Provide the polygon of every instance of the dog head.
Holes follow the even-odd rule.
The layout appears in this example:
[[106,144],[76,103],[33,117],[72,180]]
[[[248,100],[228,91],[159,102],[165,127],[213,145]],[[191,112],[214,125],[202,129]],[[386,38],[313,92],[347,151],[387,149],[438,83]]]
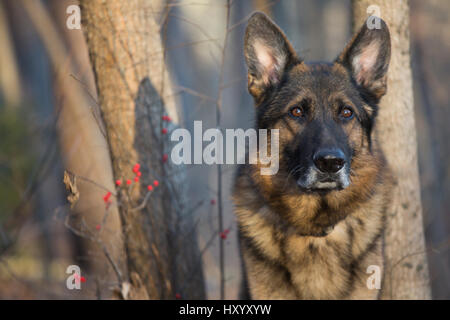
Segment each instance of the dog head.
[[295,52],[280,28],[265,15],[261,13],[255,13],[250,19],[246,30],[244,52],[248,70],[248,89],[254,99],[257,110],[257,128],[279,129],[280,170],[278,174],[295,188],[304,193],[320,193],[346,189],[352,182],[351,176],[354,159],[365,153],[370,153],[372,128],[377,111],[377,103],[386,91],[386,78],[390,57],[390,35],[386,24],[380,19],[379,28],[370,29],[366,22],[340,55],[333,63],[305,63]]

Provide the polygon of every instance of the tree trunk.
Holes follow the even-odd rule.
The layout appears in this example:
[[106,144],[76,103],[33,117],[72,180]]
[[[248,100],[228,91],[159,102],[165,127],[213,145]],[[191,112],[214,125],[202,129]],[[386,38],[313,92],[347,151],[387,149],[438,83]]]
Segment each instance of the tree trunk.
[[21,88],[20,77],[18,67],[16,62],[14,46],[10,34],[9,23],[7,15],[7,10],[5,10],[3,3],[0,3],[0,48],[3,48],[0,51],[0,91],[7,107],[16,107],[21,101]]
[[353,0],[353,28],[355,33],[369,15],[379,15],[368,7],[378,5],[380,17],[388,24],[391,36],[392,53],[388,76],[387,93],[380,103],[380,110],[375,131],[390,166],[395,176],[396,183],[392,193],[393,200],[387,212],[387,228],[385,234],[386,271],[383,283],[382,299],[431,299],[427,259],[427,254],[425,247],[417,156],[417,148],[410,59],[409,22],[409,7],[407,1],[374,0]]
[[[128,271],[127,278],[136,287],[141,281],[146,289],[134,294],[131,290],[128,298],[170,299],[179,294],[184,298],[195,299],[204,299],[204,289],[200,255],[192,222],[188,213],[184,196],[183,168],[173,166],[162,157],[170,151],[167,135],[162,133],[162,128],[172,129],[176,126],[162,121],[162,116],[168,114],[176,125],[178,117],[173,94],[164,61],[165,55],[159,28],[154,16],[161,17],[160,9],[154,8],[151,0],[112,1],[86,0],[81,2],[82,7],[83,25],[96,78],[96,83],[101,110],[106,129],[115,178],[123,181],[122,187],[116,189],[127,256]],[[132,169],[137,162],[141,165],[142,176],[138,182],[134,182],[135,174]],[[161,182],[150,194],[146,187],[155,179]],[[129,186],[124,183],[128,178],[133,182]],[[122,295],[126,298],[126,289],[122,288]]]
[[266,15],[271,16],[272,14],[271,6],[273,5],[272,3],[267,0],[253,0],[252,3],[253,7],[255,11],[260,11],[265,13]]

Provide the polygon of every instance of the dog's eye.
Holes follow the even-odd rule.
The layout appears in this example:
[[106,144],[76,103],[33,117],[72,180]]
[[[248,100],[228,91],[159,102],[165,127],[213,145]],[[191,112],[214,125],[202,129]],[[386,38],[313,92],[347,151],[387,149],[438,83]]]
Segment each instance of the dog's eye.
[[344,106],[340,112],[340,116],[345,119],[350,119],[352,118],[354,113],[352,109],[351,108],[346,106],[345,108]]
[[290,114],[294,117],[303,117],[304,113],[302,108],[297,106],[298,107],[295,107],[290,110]]

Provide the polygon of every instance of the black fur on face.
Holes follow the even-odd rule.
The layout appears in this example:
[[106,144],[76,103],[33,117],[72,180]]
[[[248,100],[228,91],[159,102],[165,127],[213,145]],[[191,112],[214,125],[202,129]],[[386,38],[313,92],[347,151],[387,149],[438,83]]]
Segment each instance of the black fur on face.
[[248,83],[249,91],[254,97],[257,108],[256,128],[280,129],[280,174],[295,182],[303,192],[324,192],[346,188],[351,182],[352,160],[361,153],[370,152],[371,142],[371,133],[377,112],[377,103],[386,90],[386,75],[389,63],[390,51],[390,37],[386,24],[380,19],[381,29],[368,29],[366,23],[334,63],[305,63],[297,56],[283,33],[268,17],[261,13],[256,13],[250,18],[245,37],[245,55],[248,68]]

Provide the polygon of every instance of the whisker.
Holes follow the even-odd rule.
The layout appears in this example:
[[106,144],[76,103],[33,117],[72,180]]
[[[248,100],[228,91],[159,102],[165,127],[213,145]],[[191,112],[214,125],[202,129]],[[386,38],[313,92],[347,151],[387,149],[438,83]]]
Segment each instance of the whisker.
[[302,169],[301,165],[298,165],[296,166],[291,170],[286,178],[283,186],[282,191],[284,191],[287,185],[288,180],[291,175],[292,173],[292,175],[302,170],[303,168]]

